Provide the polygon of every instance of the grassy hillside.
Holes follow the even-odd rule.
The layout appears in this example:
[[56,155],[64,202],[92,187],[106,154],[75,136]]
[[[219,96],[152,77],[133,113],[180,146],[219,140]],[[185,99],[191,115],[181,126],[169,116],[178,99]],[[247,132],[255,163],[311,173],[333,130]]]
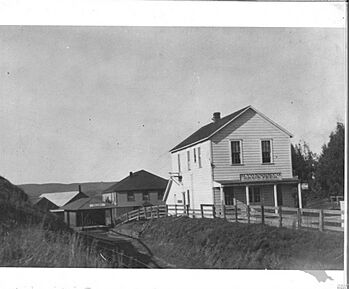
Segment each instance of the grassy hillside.
[[190,219],[185,217],[177,218],[171,217],[145,222],[137,222],[123,225],[119,228],[124,232],[139,232],[144,231],[141,235],[141,239],[156,255],[180,268],[219,268],[252,269],[343,269],[343,233],[321,233],[317,231],[311,231],[295,230],[265,226],[258,224],[250,224],[230,223],[222,219]]
[[25,184],[17,186],[20,188],[32,199],[39,197],[41,194],[45,193],[60,192],[77,191],[80,184],[83,192],[91,196],[100,193],[117,182],[89,182],[87,183],[77,183],[65,184],[57,183],[35,184]]
[[52,267],[105,267],[111,265],[99,257],[97,252],[93,248],[89,247],[60,220],[53,214],[40,211],[32,206],[27,196],[22,189],[12,184],[4,178],[0,176],[0,266],[26,266],[35,267],[39,266]]
[[41,212],[30,203],[28,195],[20,188],[14,185],[4,178],[0,176],[0,228],[7,230],[11,230],[18,226],[33,225],[41,224],[44,229],[63,231],[69,230],[64,223],[57,218],[52,214]]

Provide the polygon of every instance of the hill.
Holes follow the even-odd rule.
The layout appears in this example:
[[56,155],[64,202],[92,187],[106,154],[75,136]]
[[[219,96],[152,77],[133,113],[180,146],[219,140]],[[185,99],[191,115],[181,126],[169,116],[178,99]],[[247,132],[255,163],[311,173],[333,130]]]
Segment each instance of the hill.
[[112,266],[108,262],[102,259],[94,247],[90,247],[61,220],[53,214],[42,211],[32,205],[27,194],[20,188],[14,185],[6,179],[0,176],[0,267],[4,266],[53,267],[107,267]]
[[148,221],[141,221],[120,225],[115,228],[117,232],[139,238],[158,257],[180,268],[253,269],[331,270],[329,269],[343,270],[344,242],[342,233],[330,233],[315,231],[295,230],[284,228],[280,228],[257,224],[232,223],[220,218],[214,219],[194,219],[186,217],[169,217],[167,218],[155,219]]
[[60,192],[77,191],[80,184],[81,186],[81,190],[88,195],[92,196],[100,193],[117,182],[87,182],[85,183],[72,183],[68,184],[56,183],[34,184],[24,184],[17,186],[20,188],[28,195],[30,199],[34,199],[38,197],[42,194],[45,193]]
[[14,185],[6,179],[0,176],[0,228],[12,229],[18,226],[27,225],[42,224],[43,227],[52,230],[68,230],[65,224],[55,216],[51,214],[41,211],[31,205],[28,195],[20,188]]

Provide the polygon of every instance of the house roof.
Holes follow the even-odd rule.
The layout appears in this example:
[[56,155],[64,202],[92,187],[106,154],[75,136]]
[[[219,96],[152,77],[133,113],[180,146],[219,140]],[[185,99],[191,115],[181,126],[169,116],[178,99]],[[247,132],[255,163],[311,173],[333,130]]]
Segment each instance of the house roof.
[[72,191],[68,192],[61,192],[49,193],[45,193],[39,196],[39,198],[45,198],[53,203],[59,207],[63,206],[66,204],[76,196],[79,194],[79,191]]
[[32,198],[31,201],[33,205],[36,205],[37,204],[44,199],[48,200],[45,198],[41,198],[37,197],[39,198]]
[[231,122],[238,118],[238,117],[249,109],[253,110],[265,119],[283,131],[291,137],[293,135],[258,111],[250,105],[249,105],[226,116],[214,122],[212,122],[204,126],[199,129],[176,146],[169,151],[174,152],[185,148],[208,139],[217,132]]
[[165,179],[144,170],[140,170],[131,174],[112,186],[105,190],[104,193],[113,192],[141,190],[161,189],[165,190],[166,186],[167,186],[168,180]]
[[49,203],[56,206],[57,208],[58,206],[46,198],[45,197],[41,197],[39,198],[38,198],[32,201],[33,205],[38,205],[40,203],[44,202]]
[[70,211],[86,210],[99,209],[106,209],[115,208],[115,206],[108,203],[102,201],[100,197],[95,197],[89,198],[91,197],[86,197],[74,201],[60,208],[61,210]]

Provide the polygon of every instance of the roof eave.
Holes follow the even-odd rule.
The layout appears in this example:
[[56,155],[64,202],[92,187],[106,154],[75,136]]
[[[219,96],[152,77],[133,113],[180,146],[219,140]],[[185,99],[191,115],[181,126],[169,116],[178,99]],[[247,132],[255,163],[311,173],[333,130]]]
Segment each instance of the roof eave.
[[275,126],[288,135],[292,138],[293,136],[293,134],[288,131],[272,120],[262,113],[256,109],[254,107],[250,106],[251,110],[252,108],[253,110],[264,118]]
[[200,140],[190,144],[184,146],[179,148],[170,150],[169,152],[172,153],[182,150],[195,145],[202,142],[209,140],[209,137],[205,137],[207,138],[204,138]]
[[237,115],[229,121],[220,127],[210,135],[208,136],[208,140],[209,139],[219,131],[228,125],[232,122],[237,118],[247,111],[247,110],[251,108],[253,109],[255,109],[250,105],[248,106],[242,111]]
[[229,121],[223,125],[221,126],[207,137],[196,142],[179,148],[177,149],[173,149],[169,151],[172,153],[173,153],[184,149],[192,146],[201,142],[208,140],[215,134],[227,125],[229,124],[251,107],[251,105],[249,105],[242,111],[237,115]]
[[198,141],[176,149],[174,148],[169,151],[170,153],[174,153],[181,150],[188,148],[194,145],[202,142],[208,140],[218,132],[228,125],[243,114],[249,109],[251,109],[253,110],[260,115],[266,120],[268,121],[286,134],[290,137],[292,138],[294,136],[291,133],[282,127],[266,116],[262,113],[257,110],[251,105],[249,105],[242,111],[234,117],[229,121],[223,125],[218,128],[212,133],[207,137],[202,139]]

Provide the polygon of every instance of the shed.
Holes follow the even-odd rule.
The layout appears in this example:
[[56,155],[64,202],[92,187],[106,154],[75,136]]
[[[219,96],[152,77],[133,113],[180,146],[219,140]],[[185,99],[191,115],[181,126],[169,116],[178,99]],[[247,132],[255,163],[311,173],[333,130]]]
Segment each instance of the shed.
[[90,198],[89,197],[76,200],[60,208],[60,209],[64,211],[64,220],[70,227],[78,229],[82,229],[90,227],[103,227],[112,225],[112,217],[111,219],[112,209],[116,207],[111,204],[102,201],[101,198],[95,197]]

